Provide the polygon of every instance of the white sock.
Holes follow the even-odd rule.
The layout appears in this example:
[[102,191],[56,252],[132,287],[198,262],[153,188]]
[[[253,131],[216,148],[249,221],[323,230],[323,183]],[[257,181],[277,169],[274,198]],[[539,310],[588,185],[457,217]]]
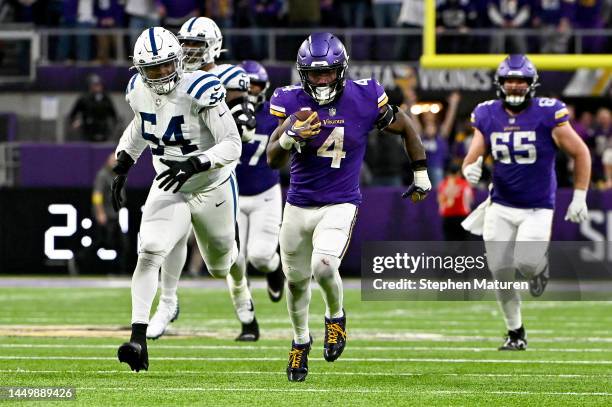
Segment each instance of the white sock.
[[338,318],[343,316],[343,290],[342,281],[338,270],[340,263],[340,258],[333,256],[325,255],[317,253],[313,253],[312,260],[312,267],[313,273],[320,287],[326,306],[326,311],[325,316],[328,318]]
[[185,243],[180,241],[166,257],[161,269],[161,283],[160,287],[161,295],[161,299],[176,303],[177,299],[176,293],[180,277],[187,258],[187,247]]
[[310,339],[308,324],[308,316],[311,297],[310,278],[296,282],[288,282],[287,287],[287,307],[292,324],[294,333],[294,342],[297,344],[304,344],[309,343]]
[[[519,292],[516,289],[512,288],[507,290],[497,290],[496,295],[498,303],[504,315],[504,319],[508,330],[514,330],[520,328],[522,325],[521,308],[520,310],[521,301]],[[500,281],[514,281],[515,273],[515,269],[505,269],[495,273],[495,278]]]
[[131,287],[132,301],[132,324],[137,323],[148,324],[151,306],[157,291],[158,283],[158,275],[159,269],[164,259],[162,256],[148,253],[140,253],[138,259],[136,267],[133,275]]
[[234,263],[231,267],[226,279],[231,297],[234,305],[246,302],[252,299],[246,276],[246,263],[243,256],[239,255]]

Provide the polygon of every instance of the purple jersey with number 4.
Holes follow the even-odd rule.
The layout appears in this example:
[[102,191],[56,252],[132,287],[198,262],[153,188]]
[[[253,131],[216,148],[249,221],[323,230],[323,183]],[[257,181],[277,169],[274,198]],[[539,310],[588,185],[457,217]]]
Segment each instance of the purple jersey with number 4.
[[478,104],[471,116],[472,125],[483,134],[487,147],[494,159],[492,201],[504,205],[519,208],[554,208],[555,195],[557,186],[555,170],[556,145],[551,134],[555,127],[568,124],[569,117],[565,104],[555,99],[547,98],[534,98],[525,110],[516,115],[509,114],[505,109],[501,100],[493,100]]
[[275,185],[279,183],[279,171],[271,169],[267,164],[266,153],[266,146],[272,133],[278,125],[278,119],[269,113],[269,102],[265,102],[256,112],[256,119],[257,123],[256,128],[255,135],[250,142],[242,144],[242,152],[239,164],[236,169],[239,192],[240,196],[252,196],[266,191]]
[[359,187],[359,178],[368,138],[368,134],[375,124],[380,108],[388,103],[388,99],[383,87],[375,79],[365,79],[356,81],[347,80],[343,93],[336,101],[321,106],[305,93],[301,85],[284,87],[276,89],[270,103],[270,112],[277,117],[284,118],[299,110],[312,110],[317,112],[322,124],[320,134],[301,148],[301,152],[297,152],[294,147],[291,151],[290,186],[286,201],[293,205],[303,207],[321,206],[339,203],[352,203],[358,206],[361,202],[361,195]]

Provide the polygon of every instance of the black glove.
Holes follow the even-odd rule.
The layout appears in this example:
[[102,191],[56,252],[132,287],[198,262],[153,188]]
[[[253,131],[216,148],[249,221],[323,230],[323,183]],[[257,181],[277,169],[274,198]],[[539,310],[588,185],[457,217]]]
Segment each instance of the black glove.
[[167,191],[176,183],[176,187],[172,192],[177,193],[187,180],[193,175],[207,170],[212,166],[208,158],[203,164],[198,157],[192,157],[184,161],[177,161],[162,159],[160,159],[161,162],[169,167],[169,168],[157,176],[155,180],[163,180],[159,185],[159,188]]
[[127,174],[129,170],[134,164],[134,160],[124,151],[120,151],[117,156],[117,161],[112,170],[117,175],[113,180],[111,189],[112,195],[112,203],[114,210],[118,212],[126,201],[125,191],[124,187],[127,179]]

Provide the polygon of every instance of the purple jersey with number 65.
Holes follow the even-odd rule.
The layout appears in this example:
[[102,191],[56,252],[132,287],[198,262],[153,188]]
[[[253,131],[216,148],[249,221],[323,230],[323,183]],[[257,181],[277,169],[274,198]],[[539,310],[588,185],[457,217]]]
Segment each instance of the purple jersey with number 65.
[[265,102],[255,113],[257,122],[255,134],[251,141],[242,145],[242,152],[239,164],[236,169],[239,192],[240,196],[252,196],[264,192],[279,183],[279,171],[270,168],[267,163],[266,154],[266,146],[272,133],[278,125],[278,121],[277,117],[271,115],[269,111],[269,102]]
[[551,133],[555,127],[568,124],[569,117],[566,105],[554,98],[533,98],[526,109],[516,115],[511,115],[504,109],[502,100],[493,100],[478,104],[471,116],[472,125],[483,134],[487,147],[494,159],[492,201],[504,205],[519,208],[554,208],[556,188],[555,159],[557,149]]
[[374,79],[365,79],[356,81],[347,80],[342,94],[336,101],[321,106],[304,91],[301,85],[291,86],[276,89],[270,103],[270,112],[280,118],[284,118],[297,111],[304,110],[316,111],[321,122],[321,132],[311,141],[301,147],[301,152],[291,149],[290,187],[287,196],[287,202],[295,206],[304,207],[320,206],[339,203],[352,203],[358,206],[361,202],[361,195],[359,187],[359,177],[367,143],[368,134],[375,124],[380,108],[388,103],[388,99],[383,87]]

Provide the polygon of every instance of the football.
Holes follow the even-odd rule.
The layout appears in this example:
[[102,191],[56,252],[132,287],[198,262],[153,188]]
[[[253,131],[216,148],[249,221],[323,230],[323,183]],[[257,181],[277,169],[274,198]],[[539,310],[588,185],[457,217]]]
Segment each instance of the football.
[[[314,112],[311,110],[301,110],[294,113],[294,114],[299,120],[304,121],[308,119],[308,117]],[[310,124],[313,125],[319,122],[320,122],[320,120],[317,115]]]

